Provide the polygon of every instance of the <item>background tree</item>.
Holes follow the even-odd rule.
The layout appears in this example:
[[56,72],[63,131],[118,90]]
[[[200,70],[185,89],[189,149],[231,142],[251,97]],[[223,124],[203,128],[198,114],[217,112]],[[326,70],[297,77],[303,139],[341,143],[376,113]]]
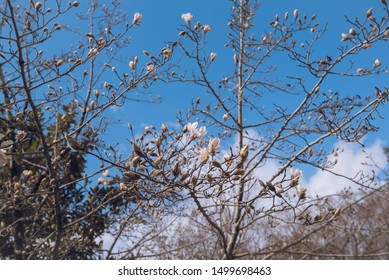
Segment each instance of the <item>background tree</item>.
[[[133,57],[130,63],[122,57],[121,51],[129,44],[128,31],[142,23],[142,16],[139,12],[129,16],[120,10],[120,1],[113,1],[108,4],[92,1],[89,8],[76,13],[77,8],[82,5],[77,1],[34,2],[3,1],[0,6],[1,20],[1,41],[0,82],[1,86],[0,127],[2,149],[4,143],[8,144],[2,152],[2,166],[0,172],[0,246],[1,258],[30,259],[87,259],[100,257],[101,245],[99,241],[107,230],[117,227],[120,219],[137,224],[144,223],[142,217],[148,216],[146,208],[139,214],[142,196],[134,191],[118,187],[123,179],[108,173],[107,169],[123,162],[113,146],[104,144],[103,137],[108,124],[105,113],[109,107],[122,106],[136,87],[148,86],[152,81],[156,66],[150,63],[143,67],[137,65],[137,57]],[[126,64],[128,72],[119,72],[115,67],[115,63]],[[73,26],[72,18],[76,18],[85,24],[85,28]],[[96,175],[102,172],[106,176],[97,180]],[[63,43],[70,38],[71,44]]]

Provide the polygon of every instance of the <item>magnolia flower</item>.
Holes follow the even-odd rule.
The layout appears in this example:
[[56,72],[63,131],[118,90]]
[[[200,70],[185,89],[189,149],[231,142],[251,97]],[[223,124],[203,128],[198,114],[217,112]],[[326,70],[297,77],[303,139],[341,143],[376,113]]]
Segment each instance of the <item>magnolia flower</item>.
[[295,9],[293,13],[294,17],[297,18],[299,14],[299,13],[298,9]]
[[203,164],[207,162],[209,157],[209,154],[207,149],[205,148],[201,150],[200,151],[200,160],[201,164]]
[[181,17],[186,23],[190,24],[190,23],[192,20],[193,16],[189,13],[184,13],[186,14],[182,14]]
[[218,138],[212,138],[212,140],[211,138],[209,142],[208,149],[209,153],[213,156],[215,155],[216,150],[220,148],[220,139]]
[[300,199],[304,199],[306,197],[306,193],[307,189],[302,187],[298,184],[297,186],[296,184],[296,192]]
[[119,186],[119,187],[121,191],[125,191],[126,189],[126,185],[124,183],[120,183]]
[[371,9],[368,9],[366,13],[366,17],[369,18],[372,14],[373,8],[369,8]]
[[169,58],[171,55],[173,51],[172,49],[166,48],[168,49],[164,49],[163,52],[162,51],[165,60],[169,59]]
[[299,169],[292,168],[290,169],[291,181],[290,186],[297,186],[299,184],[299,180],[303,175],[302,171]]
[[150,126],[145,126],[144,133],[146,134],[150,132]]
[[131,70],[135,71],[136,67],[136,62],[133,60],[129,62],[129,66],[131,69]]
[[105,179],[101,177],[99,177],[98,180],[98,184],[104,184],[105,183]]
[[148,64],[150,65],[147,65],[147,71],[148,73],[152,73],[156,71],[156,67],[152,64]]
[[239,62],[239,58],[237,54],[234,54],[233,58],[235,63],[237,64]]
[[23,131],[24,130],[19,130],[17,133],[16,137],[16,141],[21,141],[27,136],[27,132]]
[[37,11],[41,9],[42,5],[43,5],[42,2],[38,2],[35,4],[35,8]]
[[372,45],[369,41],[368,41],[364,41],[362,46],[365,50],[373,46]]
[[27,178],[33,174],[34,173],[30,170],[24,170],[22,173],[25,178]]
[[249,151],[248,153],[248,146],[246,143],[241,149],[239,153],[240,161],[243,162],[247,159]]
[[87,56],[89,58],[93,56],[98,55],[98,51],[97,48],[94,47],[90,49]]
[[211,26],[209,25],[204,25],[202,28],[203,32],[206,33],[210,31],[211,30]]
[[197,138],[199,138],[201,139],[207,132],[206,128],[203,126],[198,129],[197,130],[198,122],[193,122],[195,123],[188,123],[186,127],[189,132],[190,136],[190,139],[193,140]]
[[226,114],[223,114],[222,118],[225,122],[228,118],[228,113],[224,113]]
[[374,66],[377,67],[381,66],[382,64],[380,60],[378,59],[376,59],[374,63]]
[[20,190],[21,188],[21,184],[18,182],[17,181],[14,185],[14,187],[16,190]]
[[355,36],[357,34],[354,28],[350,28],[349,30],[349,34],[353,36]]
[[290,174],[292,179],[298,179],[303,176],[303,172],[299,169],[297,168],[293,168],[293,166],[290,170]]
[[106,177],[109,177],[110,176],[109,171],[107,168],[103,173],[102,171],[102,175]]
[[212,52],[211,51],[210,56],[211,61],[214,61],[217,56],[217,54]]
[[344,33],[342,33],[341,36],[342,37],[341,41],[345,41],[350,39],[350,36],[348,34]]
[[224,159],[227,166],[230,166],[232,163],[232,156],[230,154],[226,153],[225,155],[224,153]]
[[137,12],[134,14],[133,21],[132,23],[136,25],[140,25],[140,24],[142,21],[142,14],[141,14],[138,12]]

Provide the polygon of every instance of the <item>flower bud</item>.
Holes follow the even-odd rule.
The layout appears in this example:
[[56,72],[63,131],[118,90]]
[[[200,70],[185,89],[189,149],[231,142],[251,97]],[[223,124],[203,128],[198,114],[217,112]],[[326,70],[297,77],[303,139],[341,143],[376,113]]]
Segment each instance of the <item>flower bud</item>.
[[378,59],[376,59],[374,63],[374,67],[380,67],[382,64],[380,60]]
[[208,147],[208,151],[210,155],[214,156],[216,151],[216,150],[220,148],[220,139],[218,138],[213,138],[211,139],[210,139]]
[[37,2],[35,5],[35,10],[39,11],[41,8],[43,4],[41,3],[43,2]]
[[135,25],[140,25],[140,24],[142,21],[142,15],[138,12],[137,11],[134,15],[132,24],[133,23]]
[[210,52],[210,57],[211,61],[214,61],[217,56],[217,54],[212,52],[211,54]]
[[239,154],[240,161],[243,162],[247,159],[248,155],[248,146],[247,144],[243,146],[240,151]]
[[136,62],[132,60],[132,61],[129,62],[129,66],[133,72],[134,70],[135,72],[136,66]]
[[176,177],[179,175],[180,171],[179,166],[179,162],[177,161],[174,165],[172,169],[171,170],[173,176]]
[[180,181],[182,182],[186,180],[189,176],[189,175],[188,171],[185,171],[181,173],[181,176]]
[[369,18],[372,14],[373,8],[369,8],[371,9],[368,9],[366,13],[366,17]]
[[342,37],[341,41],[346,41],[350,39],[350,36],[348,34],[344,33],[342,33],[341,37]]
[[239,60],[239,58],[237,54],[233,54],[235,55],[233,56],[235,64],[238,64]]
[[297,18],[299,14],[299,13],[298,9],[295,9],[293,13],[294,17]]
[[197,177],[193,176],[190,178],[190,183],[194,188],[196,186],[198,181]]
[[200,152],[200,162],[201,164],[205,164],[208,160],[209,156],[208,150],[206,149],[202,149]]

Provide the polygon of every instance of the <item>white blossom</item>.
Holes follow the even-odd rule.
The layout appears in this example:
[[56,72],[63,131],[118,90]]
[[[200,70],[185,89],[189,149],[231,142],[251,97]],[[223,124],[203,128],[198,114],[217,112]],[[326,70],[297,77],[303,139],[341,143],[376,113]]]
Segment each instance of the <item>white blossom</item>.
[[186,126],[190,136],[190,139],[193,140],[197,138],[199,138],[201,139],[207,132],[206,128],[203,126],[198,129],[197,130],[198,122],[193,122],[195,123],[188,123],[187,126]]
[[147,71],[148,73],[152,73],[156,71],[156,67],[152,64],[148,64],[150,65],[147,65]]
[[212,52],[211,51],[210,56],[211,61],[214,61],[217,56],[217,54]]
[[138,12],[137,11],[134,15],[133,20],[133,24],[137,25],[141,25],[140,24],[142,21],[142,14],[141,14]]
[[220,148],[220,139],[218,138],[213,138],[211,139],[210,139],[208,147],[209,155],[210,153],[213,157],[215,154],[216,150]]
[[374,62],[374,66],[377,67],[381,66],[382,64],[380,60],[378,59],[377,58]]
[[307,189],[302,187],[298,184],[297,186],[296,184],[296,192],[299,197],[299,198],[303,199],[305,198]]
[[209,157],[209,154],[207,149],[205,148],[201,150],[200,151],[200,158],[201,164],[203,164],[207,162]]
[[303,172],[299,169],[297,168],[293,168],[293,166],[290,170],[290,174],[292,179],[298,179],[303,176]]
[[202,28],[202,29],[204,33],[208,33],[211,29],[211,26],[209,25],[204,25]]
[[185,22],[189,24],[192,20],[193,17],[192,14],[188,13],[185,13],[181,15],[181,17]]

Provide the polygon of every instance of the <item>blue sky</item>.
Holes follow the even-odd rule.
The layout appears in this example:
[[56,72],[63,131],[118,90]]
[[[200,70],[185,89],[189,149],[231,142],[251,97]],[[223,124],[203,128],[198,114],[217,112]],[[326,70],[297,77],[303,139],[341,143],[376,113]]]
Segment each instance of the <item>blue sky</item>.
[[[222,46],[227,42],[228,23],[230,12],[230,1],[173,0],[143,1],[130,0],[122,2],[130,17],[135,11],[143,14],[143,22],[140,26],[130,31],[132,42],[128,49],[128,56],[138,55],[142,59],[142,51],[147,50],[151,53],[156,53],[165,46],[165,42],[177,40],[178,30],[183,23],[180,17],[182,13],[190,12],[194,17],[193,22],[198,20],[203,24],[209,24],[213,27],[209,37],[208,50],[218,53],[218,59],[213,67],[215,73],[232,72],[233,67],[232,54],[231,50]],[[287,11],[291,12],[297,8],[303,14],[311,15],[316,14],[321,26],[328,24],[327,32],[318,45],[318,52],[324,55],[328,54],[334,56],[337,52],[336,48],[340,43],[341,32],[348,33],[349,25],[345,23],[344,16],[364,18],[366,10],[373,6],[374,11],[378,11],[381,7],[380,1],[292,1],[262,1],[255,23],[259,32],[269,30],[268,22],[274,19],[274,15],[278,13],[281,17]],[[173,122],[178,108],[182,110],[189,106],[192,99],[204,95],[200,88],[195,89],[189,86],[181,84],[177,86],[158,83],[153,87],[147,90],[153,97],[160,95],[164,101],[160,104],[126,104],[132,110],[125,110],[128,114],[128,119],[135,124],[149,124],[157,125],[161,122]],[[343,79],[341,83],[334,78],[332,89],[361,95],[372,90],[373,84],[382,86],[387,85],[387,77],[382,75],[366,79]],[[381,45],[366,52],[361,63],[369,67],[377,57],[382,61],[384,66],[388,64],[389,56],[385,47]],[[289,67],[282,58],[275,61],[282,70]],[[380,134],[383,139],[388,135],[388,130],[381,124],[382,130]],[[142,112],[145,110],[155,112],[155,114],[139,114],[138,110]],[[353,88],[348,88],[352,82]]]

